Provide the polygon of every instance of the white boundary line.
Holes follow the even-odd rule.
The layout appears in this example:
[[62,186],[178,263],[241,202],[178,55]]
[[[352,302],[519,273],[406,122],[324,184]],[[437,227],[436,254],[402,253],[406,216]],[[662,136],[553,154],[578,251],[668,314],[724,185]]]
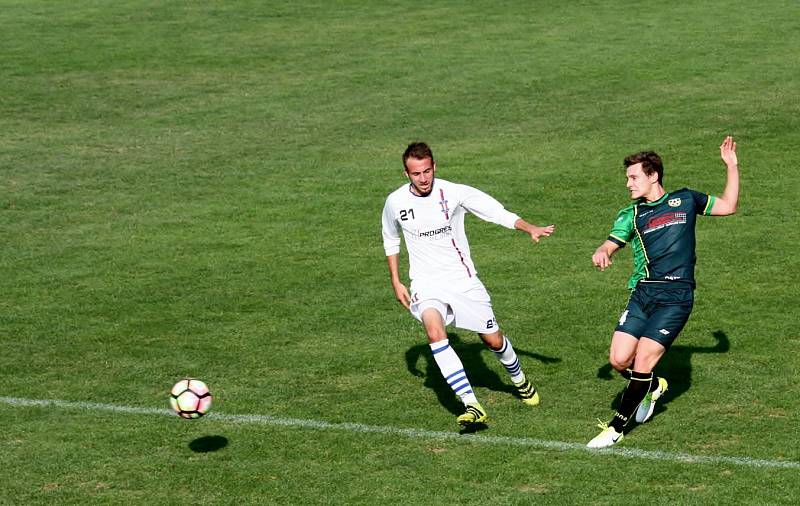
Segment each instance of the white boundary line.
[[[462,435],[455,432],[449,432],[367,425],[356,423],[333,423],[315,420],[284,418],[262,415],[227,414],[214,412],[207,415],[208,419],[231,423],[269,425],[306,428],[317,430],[335,430],[360,433],[370,433],[396,435],[416,439],[441,439],[480,444],[530,447],[561,451],[584,451],[597,454],[694,464],[726,464],[762,468],[800,469],[800,462],[725,456],[707,456],[623,448],[589,449],[583,444],[518,437],[492,436],[476,434]],[[0,397],[0,403],[18,407],[53,407],[66,409],[174,416],[173,412],[168,409],[134,407],[102,403],[28,399],[11,397]]]

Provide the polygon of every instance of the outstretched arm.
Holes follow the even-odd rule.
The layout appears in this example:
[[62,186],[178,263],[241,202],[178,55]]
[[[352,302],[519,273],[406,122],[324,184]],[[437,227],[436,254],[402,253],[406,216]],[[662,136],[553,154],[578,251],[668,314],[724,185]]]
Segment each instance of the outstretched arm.
[[397,299],[406,309],[410,309],[410,304],[411,298],[407,288],[401,281],[399,275],[399,254],[387,256],[387,260],[389,269],[392,286]]
[[533,241],[538,243],[541,237],[547,237],[554,233],[555,225],[549,225],[541,227],[533,225],[520,218],[514,222],[514,228],[523,231],[529,235]]
[[609,240],[605,240],[596,250],[592,256],[592,263],[601,271],[603,271],[612,264],[611,258],[615,252],[619,249],[619,245]]
[[727,136],[720,146],[720,155],[727,168],[727,178],[725,187],[722,196],[717,196],[710,214],[716,216],[723,216],[730,215],[736,212],[738,203],[739,189],[739,179],[738,160],[736,152],[736,144],[731,136]]

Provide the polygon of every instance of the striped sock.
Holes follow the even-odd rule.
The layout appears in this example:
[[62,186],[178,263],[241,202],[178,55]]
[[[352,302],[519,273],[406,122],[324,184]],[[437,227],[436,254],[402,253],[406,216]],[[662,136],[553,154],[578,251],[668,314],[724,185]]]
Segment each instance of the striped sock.
[[609,424],[618,432],[622,432],[624,427],[637,410],[639,405],[647,394],[654,377],[653,372],[645,373],[631,371],[631,378],[626,388],[623,392],[617,411]]
[[492,350],[499,360],[505,367],[511,379],[514,384],[519,384],[525,381],[526,378],[524,373],[521,369],[521,366],[518,358],[509,339],[505,336],[503,336],[503,344],[499,350]]
[[461,400],[465,404],[473,404],[478,402],[466,374],[462,363],[455,351],[449,344],[449,339],[429,344],[436,362],[443,376],[455,393]]
[[[653,374],[649,388],[649,392],[655,391],[659,386],[658,377]],[[631,380],[632,370],[631,368],[628,368],[623,371],[619,372],[622,377],[628,380]]]

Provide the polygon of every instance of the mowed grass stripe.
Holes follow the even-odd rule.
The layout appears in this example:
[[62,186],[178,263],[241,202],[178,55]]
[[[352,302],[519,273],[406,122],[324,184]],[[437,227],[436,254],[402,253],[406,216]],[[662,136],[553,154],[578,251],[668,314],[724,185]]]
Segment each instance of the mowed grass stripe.
[[[726,464],[764,468],[800,469],[800,462],[725,456],[706,456],[678,453],[620,448],[611,448],[596,450],[586,448],[585,444],[517,437],[491,436],[477,434],[463,435],[453,432],[432,431],[430,430],[367,425],[358,423],[334,423],[316,420],[307,420],[252,414],[227,414],[216,412],[208,414],[207,418],[224,422],[306,428],[317,430],[335,430],[362,433],[390,434],[417,439],[436,439],[457,440],[472,443],[531,447],[561,451],[579,450],[596,454],[615,455],[625,457],[693,464]],[[107,411],[125,413],[174,416],[170,409],[138,407],[101,403],[7,397],[0,397],[0,403],[12,406],[25,407],[51,407],[92,411]]]

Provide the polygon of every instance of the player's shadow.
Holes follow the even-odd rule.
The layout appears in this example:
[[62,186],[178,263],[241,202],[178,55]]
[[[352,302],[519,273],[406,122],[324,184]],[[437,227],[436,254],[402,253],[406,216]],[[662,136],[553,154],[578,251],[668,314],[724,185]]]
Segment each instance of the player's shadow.
[[[667,392],[657,402],[654,411],[654,417],[667,409],[667,404],[687,391],[691,387],[692,379],[692,368],[691,359],[693,355],[707,353],[725,353],[729,351],[730,343],[726,333],[722,330],[718,330],[712,333],[717,342],[714,346],[699,346],[673,345],[661,359],[654,372],[657,376],[661,376],[667,379],[669,384]],[[609,363],[598,369],[597,378],[610,380],[616,377],[622,378],[612,368]],[[612,402],[611,407],[614,411],[619,403],[622,391],[616,397]],[[636,427],[632,424],[626,431]]]
[[[477,342],[465,343],[455,333],[448,333],[449,342],[456,352],[461,360],[468,378],[473,387],[480,387],[499,392],[506,392],[510,395],[516,395],[516,390],[505,373],[499,374],[487,366],[483,358],[490,355],[489,360],[497,360],[487,346],[476,336]],[[405,354],[408,371],[415,376],[424,378],[424,386],[434,391],[440,404],[456,416],[464,412],[463,405],[443,378],[427,343],[410,347]],[[543,363],[558,363],[561,359],[530,352],[514,347],[518,357],[531,357]],[[423,371],[417,367],[421,356],[425,358],[425,370]]]
[[228,439],[223,436],[216,435],[214,436],[204,436],[191,441],[188,446],[193,452],[200,453],[205,453],[217,451],[227,446],[228,444]]

